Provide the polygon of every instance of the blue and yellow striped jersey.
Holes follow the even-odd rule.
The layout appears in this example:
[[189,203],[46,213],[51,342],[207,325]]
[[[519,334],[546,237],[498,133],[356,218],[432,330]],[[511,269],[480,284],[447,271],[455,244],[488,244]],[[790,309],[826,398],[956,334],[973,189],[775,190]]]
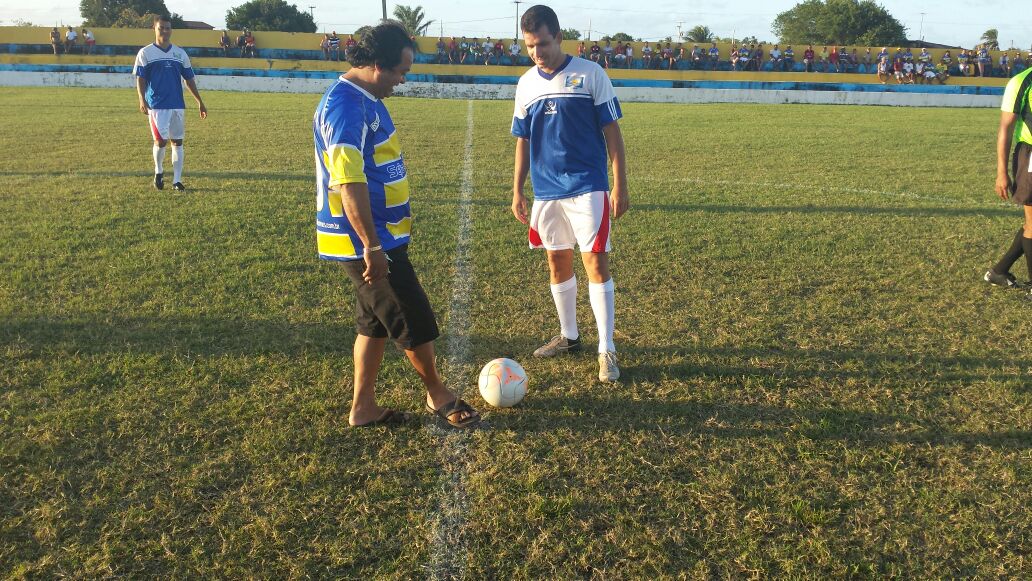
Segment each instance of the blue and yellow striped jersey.
[[362,243],[344,212],[338,187],[350,183],[365,183],[368,188],[373,219],[382,247],[387,250],[406,244],[410,239],[411,219],[407,174],[394,124],[383,102],[341,76],[325,94],[317,107],[313,122],[315,149],[317,189],[317,209],[316,224],[318,253],[321,259],[347,261],[363,258]]

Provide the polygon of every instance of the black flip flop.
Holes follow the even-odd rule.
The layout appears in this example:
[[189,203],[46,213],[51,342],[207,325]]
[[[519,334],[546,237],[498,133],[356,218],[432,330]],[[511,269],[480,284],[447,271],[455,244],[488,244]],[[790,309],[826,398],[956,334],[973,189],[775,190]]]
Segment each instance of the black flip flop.
[[386,426],[390,427],[404,425],[413,419],[413,415],[409,413],[387,408],[381,416],[377,419],[363,424],[350,426],[354,428],[363,428],[379,426]]
[[[439,417],[453,427],[461,429],[472,426],[480,422],[481,418],[480,414],[465,401],[461,399],[456,399],[435,410],[428,402],[426,405],[427,410]],[[464,411],[468,414],[467,419],[460,421],[456,421],[450,420],[451,416],[461,417]]]

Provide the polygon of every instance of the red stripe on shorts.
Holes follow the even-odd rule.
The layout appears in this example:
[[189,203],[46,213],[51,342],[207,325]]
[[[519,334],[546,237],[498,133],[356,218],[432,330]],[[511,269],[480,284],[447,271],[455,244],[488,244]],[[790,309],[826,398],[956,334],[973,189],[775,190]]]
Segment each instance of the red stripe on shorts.
[[159,141],[163,139],[156,125],[154,117],[150,115],[150,123],[153,135],[155,140]]
[[603,201],[604,207],[601,222],[591,251],[594,253],[601,253],[606,252],[606,247],[608,239],[610,227],[610,218],[609,220],[610,206],[608,192],[603,195]]
[[528,239],[531,245],[535,247],[539,247],[543,246],[542,240],[538,232],[535,229],[531,228],[528,231]]

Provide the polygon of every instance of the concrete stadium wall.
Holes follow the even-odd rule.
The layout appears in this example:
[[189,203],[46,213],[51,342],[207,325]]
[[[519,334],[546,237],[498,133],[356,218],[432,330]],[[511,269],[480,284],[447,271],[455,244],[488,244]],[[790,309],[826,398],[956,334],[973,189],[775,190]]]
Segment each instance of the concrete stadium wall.
[[[938,107],[994,108],[999,106],[1000,97],[996,95],[798,90],[729,89],[640,87],[616,87],[616,93],[623,102],[702,103],[824,104]],[[129,74],[82,72],[49,72],[0,70],[0,86],[104,87],[135,90],[135,79]],[[332,78],[265,77],[231,75],[198,75],[198,85],[203,90],[259,92],[322,93],[333,82]],[[398,87],[398,96],[455,99],[512,99],[515,92],[514,85],[426,82],[410,82]]]

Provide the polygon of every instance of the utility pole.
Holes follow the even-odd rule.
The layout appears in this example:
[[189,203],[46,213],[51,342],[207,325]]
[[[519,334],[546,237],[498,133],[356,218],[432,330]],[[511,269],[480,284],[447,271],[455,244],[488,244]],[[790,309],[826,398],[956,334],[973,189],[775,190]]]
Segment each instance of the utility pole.
[[386,0],[382,0],[382,21],[385,22],[387,21],[387,11]]
[[521,37],[520,30],[520,18],[519,5],[525,1],[523,0],[513,0],[516,10],[516,19],[515,34],[514,38],[517,39]]
[[591,41],[592,27],[592,23],[590,17],[589,20],[587,32],[587,41]]
[[920,12],[921,18],[919,32],[919,40],[923,42],[924,39],[923,34],[923,21],[926,14],[927,13],[923,12],[921,14]]
[[683,20],[682,22],[678,22],[677,27],[678,34],[678,38],[679,40],[683,40],[682,30]]

